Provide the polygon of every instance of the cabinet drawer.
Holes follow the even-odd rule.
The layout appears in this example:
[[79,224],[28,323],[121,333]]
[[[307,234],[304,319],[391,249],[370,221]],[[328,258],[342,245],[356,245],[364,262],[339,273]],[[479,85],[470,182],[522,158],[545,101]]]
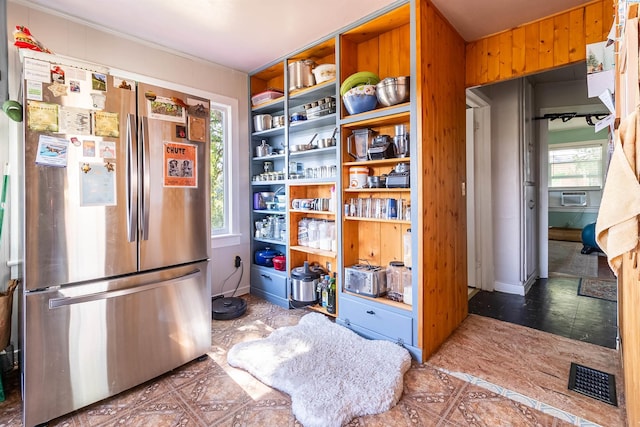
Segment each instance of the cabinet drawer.
[[372,305],[349,299],[343,298],[340,302],[339,316],[345,323],[354,325],[371,330],[377,333],[388,337],[394,341],[402,340],[406,344],[412,344],[412,318]]
[[287,285],[287,277],[276,270],[270,268],[255,266],[253,266],[251,273],[251,287],[273,295],[286,299],[288,298]]

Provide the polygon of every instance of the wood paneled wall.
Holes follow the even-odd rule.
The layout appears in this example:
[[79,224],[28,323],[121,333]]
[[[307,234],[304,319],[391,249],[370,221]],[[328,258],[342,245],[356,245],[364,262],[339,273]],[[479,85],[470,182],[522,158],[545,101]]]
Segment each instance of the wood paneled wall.
[[586,60],[586,44],[603,41],[607,39],[615,14],[613,0],[597,0],[587,4],[558,14],[471,42],[466,44],[466,86],[471,87],[496,82],[527,75]]
[[424,360],[428,358],[447,338],[467,316],[467,288],[466,203],[461,184],[466,181],[465,120],[465,97],[464,70],[459,66],[460,58],[464,56],[465,46],[464,41],[428,0],[417,1],[417,26],[416,30],[417,46],[416,73],[418,77],[416,109],[419,144],[417,156],[412,153],[412,169],[414,158],[420,174],[416,189],[420,199],[418,224],[412,224],[412,233],[420,232],[422,237],[417,258],[421,264],[412,270],[419,275],[418,281],[423,284],[419,295],[422,324],[418,332]]

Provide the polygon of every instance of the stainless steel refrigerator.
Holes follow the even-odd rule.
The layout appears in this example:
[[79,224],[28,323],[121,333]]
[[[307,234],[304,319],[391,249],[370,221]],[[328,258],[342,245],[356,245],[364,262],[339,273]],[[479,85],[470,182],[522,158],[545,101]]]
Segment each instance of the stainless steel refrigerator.
[[21,319],[21,363],[25,427],[40,424],[140,384],[209,352],[211,343],[211,296],[208,269],[210,240],[209,105],[206,99],[113,76],[107,68],[47,55],[34,55],[23,60],[25,122],[23,181],[24,206],[23,283]]

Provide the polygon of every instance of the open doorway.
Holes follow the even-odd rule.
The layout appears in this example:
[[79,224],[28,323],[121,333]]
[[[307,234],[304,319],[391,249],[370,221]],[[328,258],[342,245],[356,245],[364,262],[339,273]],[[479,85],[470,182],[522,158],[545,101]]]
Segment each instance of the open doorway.
[[[523,275],[518,276],[514,262],[500,264],[505,256],[513,256],[510,252],[523,250],[523,238],[511,229],[507,231],[499,229],[510,222],[521,221],[519,230],[527,226],[527,220],[517,214],[517,209],[524,211],[527,201],[521,183],[526,147],[524,143],[508,146],[498,139],[509,140],[509,136],[524,141],[523,129],[525,122],[541,115],[543,111],[572,111],[578,106],[600,111],[605,109],[598,99],[586,98],[586,69],[584,63],[525,78],[526,83],[506,82],[495,88],[481,88],[478,92],[485,94],[491,107],[491,127],[495,134],[489,137],[492,161],[487,169],[477,168],[478,147],[474,145],[474,176],[491,176],[489,187],[493,190],[491,208],[496,228],[492,231],[494,262],[494,292],[481,291],[470,300],[469,312],[520,324],[575,339],[615,348],[617,331],[617,309],[615,301],[580,295],[580,289],[589,271],[578,271],[571,275],[556,274],[554,264],[550,262],[550,255],[555,256],[561,248],[549,236],[550,227],[556,219],[549,212],[554,208],[556,194],[549,190],[549,147],[558,135],[549,135],[549,120],[536,120],[533,126],[535,146],[533,167],[536,175],[536,218],[537,242],[533,250],[537,251],[537,277],[529,289],[522,282]],[[506,120],[520,120],[521,116],[509,114],[512,109],[524,111],[524,104],[529,98],[522,96],[519,87],[528,84],[532,89],[530,95],[533,99],[533,114],[525,115],[524,119],[515,125],[518,129],[505,137],[501,136],[505,127],[514,126]],[[516,150],[507,158],[504,150]],[[500,178],[500,170],[510,170]],[[504,176],[510,177],[517,182],[510,182]],[[509,198],[509,191],[518,196]],[[592,126],[584,132],[593,132]]]

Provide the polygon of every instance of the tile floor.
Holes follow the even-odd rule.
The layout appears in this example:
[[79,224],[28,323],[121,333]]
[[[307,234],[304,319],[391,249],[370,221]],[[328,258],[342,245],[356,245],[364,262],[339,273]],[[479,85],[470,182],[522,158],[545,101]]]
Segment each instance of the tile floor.
[[[543,359],[543,371],[531,376],[538,367],[527,356],[540,354],[530,351],[531,339],[541,349],[560,348],[558,342],[570,347],[577,343],[581,361],[614,360],[609,353],[613,351],[492,319],[471,315],[440,351],[424,364],[415,362],[405,376],[403,397],[395,407],[382,414],[360,417],[351,421],[348,426],[565,426],[573,425],[592,426],[599,420],[619,420],[621,410],[597,401],[584,403],[586,397],[566,390],[565,352],[552,352],[555,358],[561,358],[562,362],[547,363],[549,359]],[[259,382],[245,372],[227,366],[226,353],[235,343],[266,336],[276,328],[297,323],[306,310],[286,310],[254,297],[245,296],[249,301],[247,313],[239,319],[224,321],[212,321],[212,349],[205,361],[195,361],[126,392],[50,422],[48,426],[293,426],[299,426],[291,412],[291,403],[288,396]],[[21,426],[20,417],[21,408],[18,376],[14,373],[5,379],[6,401],[0,404],[0,426]],[[544,402],[549,396],[540,392],[555,382],[563,384],[561,402]],[[527,370],[525,384],[531,386],[533,381],[540,382],[536,387],[523,387],[517,371],[522,363],[533,368]],[[490,352],[487,344],[493,337],[512,345],[497,344],[506,354]],[[481,366],[489,372],[497,371],[499,375],[491,376],[476,369]],[[466,337],[470,330],[474,339]],[[549,372],[558,366],[559,372]]]
[[550,258],[557,252],[556,259],[549,259],[549,279],[538,279],[526,296],[522,296],[497,292],[477,291],[469,301],[469,312],[529,327],[565,337],[611,348],[617,348],[617,303],[611,301],[577,295],[580,275],[597,277],[602,279],[615,280],[604,256],[599,256],[595,253],[586,256],[580,253],[582,245],[574,242],[550,241]]
[[526,296],[494,292],[479,291],[469,300],[469,313],[490,317],[544,331],[565,337],[611,348],[617,348],[617,303],[610,301],[577,295],[579,279],[570,277],[552,277],[548,279],[538,279]]

